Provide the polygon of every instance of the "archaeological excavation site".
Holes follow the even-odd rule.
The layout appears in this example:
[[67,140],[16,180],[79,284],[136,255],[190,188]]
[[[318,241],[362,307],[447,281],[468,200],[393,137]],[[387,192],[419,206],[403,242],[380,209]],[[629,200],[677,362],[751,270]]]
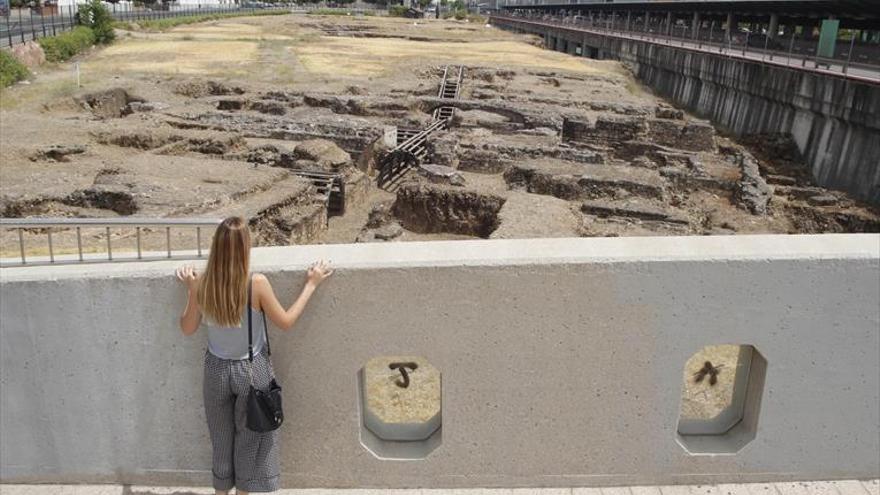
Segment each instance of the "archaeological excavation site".
[[[112,42],[89,44],[66,60],[38,63],[0,91],[0,483],[4,495],[95,493],[122,495],[236,493],[450,495],[880,495],[880,134],[880,15],[866,16],[868,0],[543,1],[355,3],[309,5],[217,0],[210,15],[177,10],[185,1],[113,2]],[[15,10],[16,15],[53,19],[51,0]],[[17,24],[17,50],[36,57],[42,48]],[[77,22],[98,22],[101,0],[94,0]],[[10,16],[0,15],[0,40],[13,44]],[[0,46],[0,77],[10,55]]]
[[[249,219],[258,245],[387,242],[445,239],[831,233],[880,232],[879,210],[841,192],[817,186],[791,138],[783,134],[734,136],[652,94],[620,62],[595,60],[542,50],[538,38],[460,21],[300,15],[234,19],[181,27],[165,32],[124,32],[116,45],[89,53],[81,62],[84,80],[78,88],[67,67],[50,68],[31,85],[5,89],[2,99],[0,214],[3,218],[77,217],[112,218],[220,218],[237,213]],[[192,245],[193,232],[137,229],[56,230],[54,253],[105,249],[108,235],[121,250],[136,236],[145,249]],[[47,254],[43,229],[3,232],[2,255]],[[207,247],[207,234],[196,242]]]

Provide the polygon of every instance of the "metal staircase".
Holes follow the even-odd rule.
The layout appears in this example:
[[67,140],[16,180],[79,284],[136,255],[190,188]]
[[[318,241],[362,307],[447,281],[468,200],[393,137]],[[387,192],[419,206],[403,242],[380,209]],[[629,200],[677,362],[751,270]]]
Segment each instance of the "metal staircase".
[[308,180],[316,187],[319,197],[327,204],[328,216],[332,216],[343,215],[345,211],[345,183],[343,174],[314,170],[291,170],[293,174]]
[[[454,69],[450,70],[450,66],[446,66],[438,93],[438,97],[444,99],[458,99],[460,92],[460,87],[463,75],[463,66],[458,66],[457,71]],[[434,110],[434,120],[444,120],[448,121],[454,115],[455,107],[451,106],[440,106]]]
[[[443,105],[434,110],[432,123],[422,130],[398,128],[397,133],[397,146],[384,157],[379,168],[377,183],[380,188],[387,190],[395,190],[408,170],[417,166],[427,155],[426,143],[429,135],[433,132],[447,128],[450,120],[454,116],[455,106]],[[463,66],[453,68],[446,66],[437,96],[443,99],[458,99],[460,92],[460,88],[463,75]]]
[[400,144],[404,142],[415,135],[422,131],[418,129],[398,128],[396,136],[396,144]]
[[428,127],[400,143],[383,159],[376,182],[380,188],[387,190],[393,190],[409,169],[417,166],[427,155],[426,141],[430,134],[445,127],[446,120],[436,120]]

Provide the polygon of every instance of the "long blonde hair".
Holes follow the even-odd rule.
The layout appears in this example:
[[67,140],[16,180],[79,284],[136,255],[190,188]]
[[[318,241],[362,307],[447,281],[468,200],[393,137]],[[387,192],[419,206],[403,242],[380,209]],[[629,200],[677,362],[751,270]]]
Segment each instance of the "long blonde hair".
[[242,217],[234,216],[225,219],[218,227],[214,234],[207,266],[199,281],[198,303],[203,314],[218,326],[237,327],[241,325],[241,318],[247,302],[250,238],[247,222]]

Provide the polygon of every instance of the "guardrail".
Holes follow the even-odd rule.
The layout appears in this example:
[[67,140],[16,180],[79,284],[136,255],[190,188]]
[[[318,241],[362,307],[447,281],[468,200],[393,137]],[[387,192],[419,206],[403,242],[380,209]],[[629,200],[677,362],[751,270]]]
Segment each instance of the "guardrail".
[[[581,16],[556,16],[552,15],[532,16],[505,14],[493,14],[491,18],[586,31],[611,36],[642,40],[654,43],[702,51],[709,51],[732,57],[742,58],[767,63],[772,63],[870,81],[880,81],[880,47],[872,54],[863,53],[854,56],[857,47],[854,36],[841,42],[847,45],[848,49],[840,51],[840,57],[831,58],[817,56],[817,44],[797,38],[794,32],[783,38],[772,39],[767,35],[759,33],[738,33],[729,37],[721,27],[712,22],[708,29],[679,24],[668,26],[661,23],[640,23],[621,17],[592,18]],[[773,46],[786,47],[778,50]]]
[[[49,6],[42,9],[14,9],[4,16],[0,16],[0,47],[9,47],[44,37],[53,36],[71,30],[79,24],[77,18],[79,5]],[[270,6],[246,6],[214,4],[197,4],[181,8],[173,6],[168,10],[153,10],[142,7],[135,7],[128,3],[105,3],[113,18],[118,21],[137,21],[156,20],[168,18],[218,14],[256,14],[273,11],[290,11],[294,4],[278,4]]]
[[[19,247],[19,262],[4,260],[0,266],[15,266],[96,262],[131,261],[144,261],[176,258],[181,259],[201,258],[203,254],[202,243],[202,228],[211,228],[211,233],[222,220],[193,218],[182,219],[146,218],[27,218],[15,219],[1,218],[0,223],[0,230],[17,230]],[[113,257],[112,229],[131,229],[135,230],[136,257]],[[84,251],[82,233],[83,228],[93,228],[104,229],[106,236],[106,257],[87,256]],[[172,249],[171,234],[172,228],[180,228],[195,229],[196,243],[194,255],[189,251],[175,256]],[[142,235],[145,228],[156,228],[165,229],[165,255],[145,254],[142,245]],[[56,256],[53,240],[53,230],[75,230],[77,252],[75,256]],[[35,230],[40,234],[45,233],[48,250],[48,258],[40,257],[29,260],[26,250],[25,232],[29,230]]]

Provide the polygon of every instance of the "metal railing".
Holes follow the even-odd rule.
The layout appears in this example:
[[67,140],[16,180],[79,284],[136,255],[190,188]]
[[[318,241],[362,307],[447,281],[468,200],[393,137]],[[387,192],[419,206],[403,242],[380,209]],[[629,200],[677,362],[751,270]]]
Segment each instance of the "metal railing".
[[[95,262],[144,261],[170,259],[195,259],[203,257],[202,240],[202,229],[210,229],[211,236],[221,219],[184,218],[180,219],[148,218],[0,218],[0,231],[17,231],[19,248],[19,261],[3,260],[0,266],[17,266]],[[112,234],[114,229],[131,229],[135,229],[136,256],[114,257]],[[106,236],[106,249],[104,255],[94,255],[85,253],[81,230],[86,229],[103,229]],[[196,238],[195,249],[182,254],[173,255],[177,249],[172,249],[171,235],[172,229],[195,229]],[[148,253],[143,250],[142,241],[144,229],[165,229],[165,254]],[[57,256],[53,239],[53,232],[75,232],[76,255]],[[48,257],[28,257],[25,239],[25,232],[46,235],[46,244],[48,248]]]
[[880,80],[880,45],[857,43],[855,34],[846,40],[839,40],[839,47],[834,57],[822,57],[818,55],[818,42],[801,38],[794,32],[773,38],[764,33],[726,32],[720,24],[710,22],[708,26],[683,23],[668,24],[657,19],[650,21],[622,16],[590,17],[586,16],[528,15],[506,13],[492,15],[493,19],[497,19],[573,29],[616,37],[643,40],[653,43],[718,54],[765,63],[799,68],[875,82]]
[[359,2],[341,6],[331,3],[322,2],[318,3],[304,3],[293,6],[291,10],[292,13],[303,13],[307,14],[314,13],[320,14],[323,13],[341,14],[343,15],[348,14],[353,15],[388,16],[388,10],[384,8],[378,8],[373,5]]
[[[9,47],[46,37],[54,36],[73,29],[78,25],[78,11],[80,3],[72,5],[48,5],[42,8],[27,8],[11,9],[7,15],[0,16],[0,47]],[[302,9],[291,3],[264,5],[246,2],[242,5],[213,3],[178,6],[173,5],[162,9],[152,9],[141,6],[135,6],[130,2],[104,3],[116,21],[146,21],[177,17],[188,17],[202,15],[244,15],[253,14],[258,15],[263,12],[282,11],[292,12],[292,8]]]
[[[204,15],[257,15],[268,12],[288,12],[293,14],[328,13],[381,16],[387,15],[387,9],[375,8],[367,4],[356,3],[341,7],[326,2],[312,3],[274,3],[270,5],[259,2],[244,2],[240,4],[223,4],[217,3],[195,4],[182,6],[171,5],[161,9],[153,9],[124,1],[115,3],[104,3],[116,21],[130,21],[134,22]],[[0,47],[9,47],[46,37],[54,36],[73,29],[78,25],[77,15],[79,4],[72,5],[51,5],[38,9],[23,8],[13,9],[0,16]]]

